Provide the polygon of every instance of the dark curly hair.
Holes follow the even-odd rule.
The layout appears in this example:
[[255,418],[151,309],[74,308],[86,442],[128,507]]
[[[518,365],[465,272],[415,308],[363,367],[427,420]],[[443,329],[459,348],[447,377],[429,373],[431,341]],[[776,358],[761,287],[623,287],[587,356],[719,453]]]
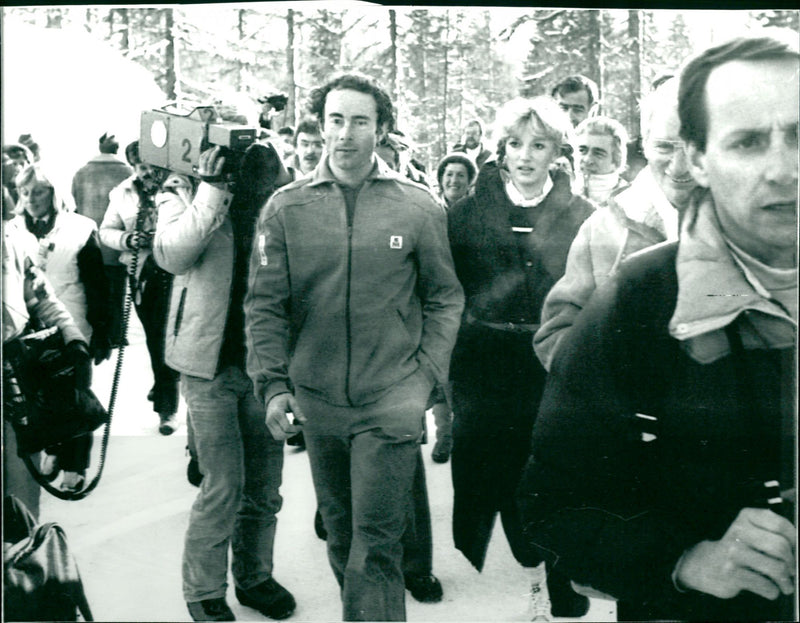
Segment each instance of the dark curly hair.
[[318,119],[306,117],[302,119],[298,124],[295,136],[295,143],[296,145],[297,137],[302,133],[313,135],[317,135],[321,134]]
[[310,113],[320,121],[320,125],[324,126],[324,109],[327,96],[331,91],[348,89],[372,95],[376,104],[378,127],[390,130],[394,128],[394,110],[391,100],[386,92],[369,76],[358,73],[351,72],[337,75],[324,85],[313,90],[310,95],[308,108]]

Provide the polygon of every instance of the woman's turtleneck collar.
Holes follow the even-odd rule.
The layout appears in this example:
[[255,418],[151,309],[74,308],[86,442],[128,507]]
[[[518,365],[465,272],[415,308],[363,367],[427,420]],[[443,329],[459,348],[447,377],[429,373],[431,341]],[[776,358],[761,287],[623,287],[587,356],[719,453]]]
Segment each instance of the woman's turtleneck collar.
[[534,207],[538,205],[543,201],[553,188],[553,183],[549,175],[546,176],[541,192],[534,197],[529,199],[525,198],[522,193],[513,182],[509,174],[505,171],[501,169],[501,178],[503,181],[506,194],[513,204],[520,207]]

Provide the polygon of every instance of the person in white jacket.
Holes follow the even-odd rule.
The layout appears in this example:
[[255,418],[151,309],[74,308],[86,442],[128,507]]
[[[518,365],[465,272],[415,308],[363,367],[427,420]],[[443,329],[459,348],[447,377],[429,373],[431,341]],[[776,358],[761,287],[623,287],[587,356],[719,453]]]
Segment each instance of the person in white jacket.
[[[108,334],[109,319],[108,290],[95,223],[87,217],[77,214],[70,210],[69,195],[60,193],[47,173],[38,163],[26,166],[16,177],[15,183],[19,193],[18,215],[7,224],[7,233],[21,242],[34,263],[48,278],[58,299],[63,303],[88,346],[88,352],[96,365],[110,357]],[[82,435],[47,449],[42,461],[41,471],[49,480],[55,480],[62,471],[61,489],[75,491],[82,489],[89,463],[92,443],[92,435]]]
[[109,192],[109,205],[100,227],[100,240],[105,246],[121,252],[119,261],[128,267],[134,307],[144,329],[154,382],[147,396],[160,419],[159,432],[163,435],[171,435],[179,427],[176,416],[179,400],[178,373],[165,364],[164,345],[167,315],[173,276],[159,267],[153,259],[151,249],[157,218],[155,195],[161,186],[164,172],[140,160],[137,141],[126,146],[126,156],[135,173]]

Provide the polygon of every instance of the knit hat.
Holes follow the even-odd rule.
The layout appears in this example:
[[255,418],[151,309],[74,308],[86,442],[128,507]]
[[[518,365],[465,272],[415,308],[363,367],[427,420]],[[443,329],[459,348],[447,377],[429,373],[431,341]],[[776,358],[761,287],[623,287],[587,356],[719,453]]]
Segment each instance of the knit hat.
[[444,156],[440,161],[437,167],[437,181],[441,187],[441,180],[447,165],[453,163],[463,164],[466,168],[467,171],[468,183],[472,185],[477,173],[477,169],[475,164],[471,159],[462,152],[454,152]]

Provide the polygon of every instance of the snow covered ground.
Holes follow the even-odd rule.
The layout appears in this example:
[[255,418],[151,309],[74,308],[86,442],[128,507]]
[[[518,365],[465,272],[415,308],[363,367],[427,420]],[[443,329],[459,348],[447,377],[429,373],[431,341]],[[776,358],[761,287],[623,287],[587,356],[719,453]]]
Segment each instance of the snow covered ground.
[[[133,314],[129,336],[131,344],[126,350],[105,470],[99,487],[83,501],[65,502],[43,493],[41,521],[58,521],[65,529],[75,554],[96,621],[190,621],[181,593],[181,551],[189,510],[197,490],[186,482],[186,426],[168,438],[157,433],[158,418],[145,398],[152,381],[143,335],[137,320]],[[444,586],[444,600],[438,604],[420,604],[407,594],[407,620],[412,621],[525,621],[528,606],[529,574],[514,561],[498,522],[483,573],[478,573],[454,547],[451,532],[452,489],[449,463],[440,466],[430,460],[430,445],[424,447],[434,538],[434,572]],[[290,621],[341,621],[340,593],[327,561],[325,544],[313,532],[315,502],[307,454],[287,446],[282,489],[285,504],[279,515],[274,561],[276,578],[294,594],[299,606]],[[94,389],[103,402],[107,401],[114,367],[114,358],[95,369]],[[614,601],[594,600],[585,621],[615,621]],[[231,579],[227,601],[239,620],[269,620],[253,609],[240,606],[234,595]],[[185,421],[183,406],[178,416]],[[429,412],[429,431],[434,426]]]

